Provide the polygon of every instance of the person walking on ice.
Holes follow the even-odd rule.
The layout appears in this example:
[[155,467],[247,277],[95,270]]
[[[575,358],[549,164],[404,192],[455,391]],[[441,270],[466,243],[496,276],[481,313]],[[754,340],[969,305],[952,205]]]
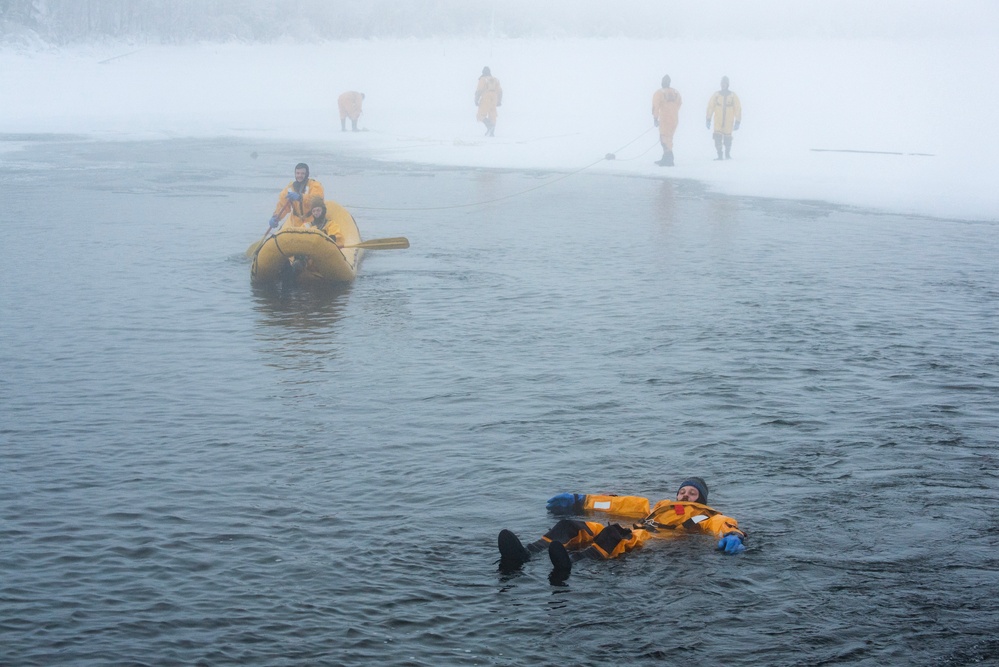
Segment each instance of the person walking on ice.
[[656,164],[663,166],[674,166],[673,143],[674,135],[678,125],[678,115],[682,100],[678,91],[670,87],[671,81],[670,76],[664,75],[661,82],[661,88],[654,93],[652,101],[652,113],[655,126],[659,128],[660,140],[663,150],[663,156]]
[[365,98],[365,94],[354,91],[348,91],[341,94],[338,98],[338,108],[341,124],[341,130],[346,132],[346,121],[348,117],[351,121],[352,127],[352,131],[358,132],[357,122],[362,112],[362,103]]
[[721,89],[713,94],[708,102],[706,114],[706,128],[712,129],[712,119],[714,123],[713,137],[717,153],[716,160],[731,159],[732,132],[740,128],[741,118],[741,104],[737,95],[729,89],[729,79],[726,75],[721,78]]
[[490,67],[484,67],[475,91],[474,102],[477,107],[477,121],[485,123],[486,131],[486,136],[493,137],[497,118],[497,107],[501,106],[503,92],[499,80],[491,75]]

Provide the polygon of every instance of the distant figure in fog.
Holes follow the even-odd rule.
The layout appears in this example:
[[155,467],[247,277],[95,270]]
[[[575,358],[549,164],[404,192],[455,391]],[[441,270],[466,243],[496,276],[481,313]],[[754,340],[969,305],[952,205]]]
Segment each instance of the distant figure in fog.
[[663,150],[663,157],[655,163],[664,166],[674,166],[673,139],[678,123],[678,114],[682,101],[678,91],[670,87],[671,81],[670,76],[664,75],[661,82],[661,88],[654,93],[652,101],[652,113],[655,126],[659,128],[660,140]]
[[346,131],[346,119],[350,118],[352,126],[352,131],[358,131],[357,122],[362,112],[362,102],[365,98],[365,94],[355,91],[348,91],[341,94],[338,99],[338,106],[342,131]]
[[499,80],[491,75],[490,67],[484,67],[476,88],[474,102],[477,107],[477,121],[485,124],[487,136],[493,137],[497,118],[497,108],[502,102],[502,90]]
[[295,178],[280,194],[274,213],[270,219],[269,224],[271,229],[277,228],[282,220],[290,211],[291,215],[287,224],[291,227],[302,227],[311,216],[311,212],[305,208],[309,202],[316,198],[324,199],[324,188],[318,181],[309,177],[309,166],[304,163],[298,163],[295,168]]
[[[727,76],[723,76],[721,80],[721,89],[713,94],[709,100],[707,107],[706,127],[711,130],[713,118],[714,124],[713,137],[717,153],[716,160],[731,159],[732,132],[739,129],[741,120],[741,104],[737,95],[729,89],[729,80]],[[724,145],[724,158],[723,155],[723,143]]]

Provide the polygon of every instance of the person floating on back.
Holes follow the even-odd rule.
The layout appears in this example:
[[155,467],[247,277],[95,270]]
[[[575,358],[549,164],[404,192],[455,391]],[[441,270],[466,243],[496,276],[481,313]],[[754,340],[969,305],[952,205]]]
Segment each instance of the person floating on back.
[[737,520],[722,514],[707,505],[708,487],[702,478],[690,477],[681,484],[675,499],[661,500],[650,509],[650,502],[645,497],[590,494],[561,493],[548,500],[547,509],[554,514],[581,515],[598,512],[641,519],[629,527],[614,523],[607,525],[598,522],[569,519],[561,519],[541,538],[525,547],[514,533],[505,529],[499,532],[500,570],[507,572],[517,569],[538,553],[546,550],[554,568],[553,576],[562,580],[570,574],[573,563],[581,559],[605,560],[615,558],[640,546],[649,539],[672,537],[686,533],[708,534],[717,539],[716,548],[728,554],[745,552],[746,533],[739,529]]
[[673,139],[678,123],[678,115],[682,100],[678,91],[670,87],[671,80],[669,76],[664,75],[661,82],[661,88],[654,93],[652,101],[652,113],[655,126],[659,128],[660,140],[663,150],[663,157],[655,163],[664,166],[674,166]]
[[348,117],[351,121],[352,127],[352,131],[358,131],[357,123],[362,111],[362,103],[365,98],[365,94],[354,91],[348,91],[341,94],[338,98],[338,107],[342,131],[346,131],[346,121]]
[[475,91],[474,102],[477,107],[477,121],[485,123],[486,131],[486,136],[493,137],[497,118],[497,107],[501,106],[503,93],[499,80],[492,76],[489,67],[484,67]]
[[[737,95],[729,89],[729,80],[727,76],[723,76],[721,80],[721,89],[713,94],[709,100],[706,113],[706,127],[711,130],[713,118],[714,124],[713,137],[717,153],[716,160],[731,159],[732,132],[740,128],[741,118],[741,104]],[[723,143],[724,145],[724,158],[723,155]]]
[[281,193],[273,215],[269,221],[270,228],[275,229],[279,226],[282,219],[290,212],[291,216],[287,224],[293,227],[302,227],[311,216],[311,211],[305,207],[315,198],[324,199],[324,188],[318,181],[309,177],[309,166],[304,163],[298,163],[295,168],[295,178]]

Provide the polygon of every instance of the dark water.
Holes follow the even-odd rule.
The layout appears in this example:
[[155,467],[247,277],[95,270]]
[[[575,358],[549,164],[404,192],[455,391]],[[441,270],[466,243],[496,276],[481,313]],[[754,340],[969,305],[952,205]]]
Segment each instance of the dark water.
[[[0,266],[0,665],[587,665],[614,664],[790,665],[995,665],[999,659],[997,420],[999,416],[999,224],[891,216],[808,203],[716,197],[688,182],[581,174],[488,206],[397,211],[499,199],[544,184],[552,175],[391,166],[293,146],[191,141],[110,144],[28,136],[26,151],[0,154],[3,248]],[[505,526],[532,540],[552,523],[543,501],[558,491],[609,491],[665,498],[691,473],[708,479],[713,506],[737,518],[751,535],[746,555],[721,556],[701,537],[653,544],[616,562],[582,563],[564,586],[550,585],[546,560],[509,576],[496,572],[496,533]],[[412,249],[368,254],[354,286],[302,292],[251,291],[244,249],[264,232],[277,192],[303,158],[335,198],[353,209],[364,237],[408,236]]]

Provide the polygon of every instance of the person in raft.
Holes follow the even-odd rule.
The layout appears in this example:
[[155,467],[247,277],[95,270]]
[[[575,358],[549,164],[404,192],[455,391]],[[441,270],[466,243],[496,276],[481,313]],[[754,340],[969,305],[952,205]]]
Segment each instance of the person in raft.
[[341,124],[341,130],[346,132],[346,121],[348,117],[351,121],[353,133],[358,131],[357,123],[362,111],[362,103],[365,98],[365,94],[355,91],[348,91],[341,94],[338,98],[338,107]]
[[503,92],[499,80],[491,75],[490,67],[484,67],[478,81],[474,97],[474,103],[477,107],[477,122],[483,122],[486,128],[486,136],[493,137],[497,118],[497,107],[501,106]]
[[290,211],[291,215],[287,224],[291,227],[302,227],[311,216],[311,212],[304,207],[314,198],[324,199],[324,189],[321,183],[309,177],[309,166],[304,163],[298,163],[295,168],[295,178],[281,193],[273,215],[269,221],[270,229],[276,229],[280,224],[282,220]]
[[630,527],[614,523],[607,525],[597,522],[563,518],[541,538],[525,547],[514,533],[505,529],[499,533],[500,569],[506,572],[518,568],[539,552],[547,551],[556,573],[566,576],[571,572],[572,563],[582,559],[604,560],[614,558],[635,549],[651,538],[664,537],[686,532],[706,533],[718,539],[717,548],[725,553],[734,554],[745,551],[746,534],[739,529],[737,521],[708,506],[708,486],[700,477],[690,477],[681,484],[675,499],[660,500],[649,510],[649,501],[645,497],[562,493],[548,500],[547,509],[554,514],[581,514],[599,512],[641,519]]
[[322,198],[314,198],[310,205],[310,217],[307,222],[312,226],[328,235],[339,247],[343,248],[342,234],[339,226],[330,212],[326,204]]

